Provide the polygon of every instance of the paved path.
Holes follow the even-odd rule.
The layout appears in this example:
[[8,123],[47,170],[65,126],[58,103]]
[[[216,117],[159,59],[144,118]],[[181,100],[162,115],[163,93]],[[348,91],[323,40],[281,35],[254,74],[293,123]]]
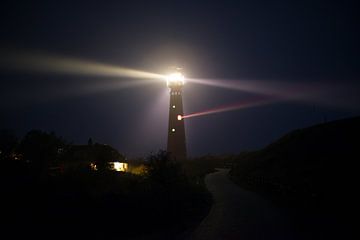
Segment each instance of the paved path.
[[225,169],[218,169],[219,171],[206,176],[205,182],[214,199],[214,203],[208,215],[194,232],[190,238],[192,240],[230,240],[235,239],[248,240],[268,239],[284,240],[299,239],[298,235],[288,220],[270,203],[254,193],[242,189],[233,183],[228,177],[229,170]]

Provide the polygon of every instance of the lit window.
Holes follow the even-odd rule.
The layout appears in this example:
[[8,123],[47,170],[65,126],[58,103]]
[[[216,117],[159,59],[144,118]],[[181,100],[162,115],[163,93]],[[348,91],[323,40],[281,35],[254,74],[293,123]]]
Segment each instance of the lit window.
[[175,109],[175,105],[173,105],[172,108]]
[[128,164],[127,163],[117,162],[112,162],[112,169],[116,171],[122,172],[126,172],[128,168]]
[[175,132],[175,128],[171,128],[173,129],[170,131]]
[[95,171],[98,170],[98,169],[95,163],[90,163],[90,169]]

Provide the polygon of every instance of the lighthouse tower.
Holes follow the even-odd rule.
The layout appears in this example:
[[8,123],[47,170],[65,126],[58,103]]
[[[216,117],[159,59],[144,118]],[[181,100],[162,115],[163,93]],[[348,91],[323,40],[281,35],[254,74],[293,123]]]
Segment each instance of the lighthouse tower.
[[170,95],[169,118],[168,133],[167,150],[172,158],[176,160],[186,160],[186,149],[185,130],[183,114],[182,93],[182,89],[184,85],[184,76],[179,72],[175,73],[171,74],[167,77],[167,85],[170,90]]

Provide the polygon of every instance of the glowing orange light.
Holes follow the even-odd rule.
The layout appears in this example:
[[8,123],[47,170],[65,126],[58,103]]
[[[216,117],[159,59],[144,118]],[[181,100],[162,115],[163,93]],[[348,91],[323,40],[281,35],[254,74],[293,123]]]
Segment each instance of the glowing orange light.
[[116,162],[111,162],[112,168],[113,170],[121,172],[126,172],[128,169],[128,163]]

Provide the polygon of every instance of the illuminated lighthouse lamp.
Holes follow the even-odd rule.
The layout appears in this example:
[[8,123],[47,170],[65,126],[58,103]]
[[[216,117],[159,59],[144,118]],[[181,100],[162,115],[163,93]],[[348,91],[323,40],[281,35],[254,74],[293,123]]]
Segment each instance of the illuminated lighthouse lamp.
[[179,72],[175,72],[177,73],[168,74],[170,75],[166,76],[167,85],[168,87],[183,86],[185,83],[185,79],[184,75]]

